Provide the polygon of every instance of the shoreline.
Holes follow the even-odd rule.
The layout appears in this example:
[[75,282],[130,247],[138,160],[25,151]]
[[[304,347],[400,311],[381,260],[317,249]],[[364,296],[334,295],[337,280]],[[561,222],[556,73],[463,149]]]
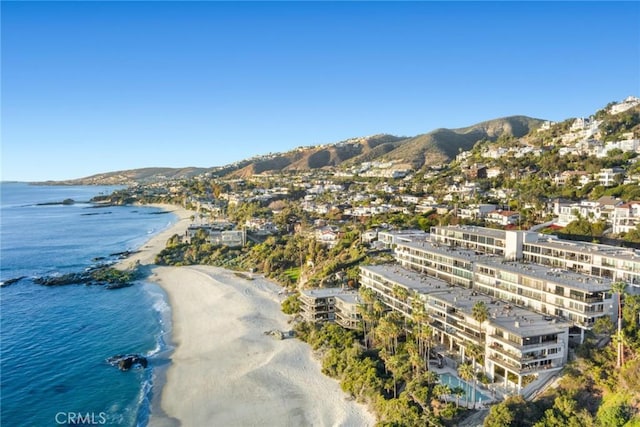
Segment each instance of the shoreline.
[[375,424],[375,417],[364,405],[351,401],[341,389],[338,381],[322,374],[320,361],[313,357],[310,346],[296,339],[277,340],[263,332],[275,329],[290,331],[289,317],[280,311],[280,286],[258,275],[239,277],[234,271],[210,266],[167,267],[154,265],[156,254],[164,248],[167,240],[175,234],[183,235],[189,225],[192,212],[173,205],[152,205],[166,210],[178,216],[176,223],[151,238],[135,253],[116,264],[116,268],[125,269],[137,265],[148,270],[147,282],[160,287],[166,296],[171,314],[171,326],[166,332],[167,350],[162,352],[162,361],[155,372],[149,426],[160,427],[212,425],[240,426],[317,425],[323,426],[350,425],[366,426]]
[[135,268],[145,271],[144,285],[155,287],[154,292],[159,292],[169,308],[168,318],[162,319],[164,313],[159,313],[159,321],[164,323],[161,329],[161,339],[164,346],[154,357],[151,390],[148,396],[149,411],[146,415],[147,425],[151,425],[154,419],[164,419],[162,426],[171,427],[179,426],[180,422],[166,414],[162,407],[161,402],[162,393],[167,383],[167,373],[172,363],[172,355],[175,349],[175,344],[173,340],[173,317],[170,299],[166,290],[155,281],[150,278],[150,269],[155,266],[155,257],[166,245],[167,240],[176,234],[183,235],[188,228],[193,211],[189,211],[177,205],[156,203],[136,206],[151,207],[159,208],[168,213],[175,215],[176,219],[170,226],[151,237],[127,257],[115,263],[113,267],[123,271]]
[[190,218],[194,213],[179,206],[168,204],[149,204],[141,206],[158,208],[175,215],[177,218],[176,222],[166,229],[154,235],[133,252],[132,254],[113,265],[117,269],[124,270],[133,268],[138,262],[141,267],[151,267],[155,265],[155,258],[157,254],[165,248],[167,240],[175,234],[184,235],[190,223]]

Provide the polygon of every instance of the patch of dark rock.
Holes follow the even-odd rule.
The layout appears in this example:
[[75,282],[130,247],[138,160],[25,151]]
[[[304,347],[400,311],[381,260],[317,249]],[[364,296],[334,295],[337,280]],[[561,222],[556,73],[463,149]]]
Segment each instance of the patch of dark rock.
[[20,281],[25,278],[27,277],[25,276],[20,276],[20,277],[9,279],[6,280],[0,283],[0,286],[4,287],[12,285]]
[[59,275],[53,275],[41,277],[37,277],[33,279],[34,283],[45,286],[61,286],[79,284],[83,284],[89,286],[103,286],[107,289],[117,289],[125,287],[132,286],[137,277],[137,271],[122,271],[106,266],[91,267],[83,272],[68,273]]
[[127,258],[128,257],[138,252],[139,251],[132,251],[128,250],[126,251],[109,254],[110,257],[117,257],[121,259]]
[[133,286],[133,283],[129,282],[124,282],[122,283],[110,283],[106,285],[105,284],[105,289],[110,290],[112,290],[124,288]]
[[76,203],[75,200],[69,198],[61,201],[51,202],[45,202],[36,204],[36,206],[43,206],[62,205],[72,205]]
[[117,367],[122,371],[127,371],[135,367],[144,369],[148,366],[148,362],[145,357],[137,354],[130,354],[126,355],[117,355],[107,358],[106,361],[111,365]]
[[100,212],[90,213],[84,213],[80,215],[82,216],[90,216],[101,215],[110,214],[113,212],[109,211],[108,212],[104,212],[98,213]]

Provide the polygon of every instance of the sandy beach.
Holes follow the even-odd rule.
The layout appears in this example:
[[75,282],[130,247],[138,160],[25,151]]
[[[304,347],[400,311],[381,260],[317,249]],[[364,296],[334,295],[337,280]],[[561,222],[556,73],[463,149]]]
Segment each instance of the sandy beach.
[[263,333],[270,330],[289,331],[288,317],[281,312],[279,286],[258,275],[242,277],[229,270],[208,266],[162,267],[153,265],[154,258],[172,235],[185,233],[193,213],[170,205],[166,207],[180,218],[171,228],[155,236],[136,253],[121,263],[122,268],[138,261],[150,267],[150,280],[160,285],[168,295],[173,321],[172,340],[175,347],[160,399],[162,411],[153,410],[149,426],[367,426],[375,424],[375,419],[364,406],[349,400],[336,381],[322,374],[320,362],[314,358],[308,345],[294,338],[279,340]]
[[163,249],[164,249],[169,238],[176,234],[183,235],[191,223],[191,217],[194,213],[178,206],[165,204],[150,204],[149,206],[160,208],[177,216],[177,221],[169,228],[155,235],[134,253],[114,266],[117,268],[124,269],[130,268],[138,262],[142,265],[147,265],[152,266],[155,261],[155,256]]

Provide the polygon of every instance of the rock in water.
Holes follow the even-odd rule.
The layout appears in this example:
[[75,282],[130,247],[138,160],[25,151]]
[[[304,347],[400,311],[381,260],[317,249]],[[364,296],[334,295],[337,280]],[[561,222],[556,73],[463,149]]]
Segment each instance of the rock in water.
[[131,354],[129,355],[118,355],[109,357],[106,361],[113,366],[117,366],[121,371],[127,371],[136,366],[140,367],[144,369],[148,366],[148,360],[143,356],[135,354]]

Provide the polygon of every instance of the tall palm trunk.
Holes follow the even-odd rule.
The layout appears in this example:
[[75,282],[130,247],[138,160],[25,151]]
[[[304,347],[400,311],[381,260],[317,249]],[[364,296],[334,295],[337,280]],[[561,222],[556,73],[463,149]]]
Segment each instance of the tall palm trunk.
[[620,368],[624,363],[624,353],[622,335],[622,327],[621,296],[621,292],[618,295],[618,311],[617,334],[618,338],[617,349],[617,368]]

